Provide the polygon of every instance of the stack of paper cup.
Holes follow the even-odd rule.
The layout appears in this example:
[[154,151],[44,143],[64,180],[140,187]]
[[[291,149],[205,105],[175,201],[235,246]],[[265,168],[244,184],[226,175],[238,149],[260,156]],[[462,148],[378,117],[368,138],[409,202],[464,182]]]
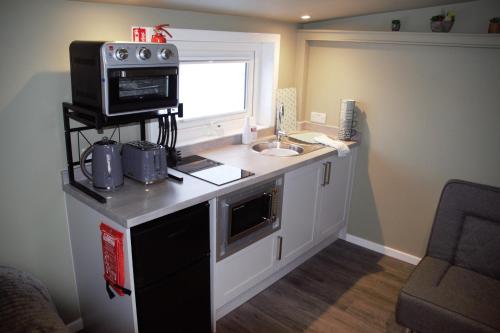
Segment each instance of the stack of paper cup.
[[340,118],[338,136],[338,140],[350,140],[356,133],[354,129],[355,125],[355,119],[354,121],[355,113],[355,101],[350,99],[342,99],[341,101]]

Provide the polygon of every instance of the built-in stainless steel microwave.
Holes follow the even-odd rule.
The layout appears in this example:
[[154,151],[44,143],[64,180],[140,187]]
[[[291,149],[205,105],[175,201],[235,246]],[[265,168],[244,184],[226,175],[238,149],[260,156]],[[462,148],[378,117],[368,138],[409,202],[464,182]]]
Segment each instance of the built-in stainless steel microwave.
[[115,116],[154,111],[178,106],[178,82],[179,60],[177,48],[172,44],[82,41],[75,41],[70,44],[70,59],[72,94],[73,104],[100,112],[107,116]]
[[279,177],[217,198],[217,221],[216,225],[217,231],[217,261],[222,259],[267,236],[280,229],[281,225],[281,216],[283,189],[283,178]]

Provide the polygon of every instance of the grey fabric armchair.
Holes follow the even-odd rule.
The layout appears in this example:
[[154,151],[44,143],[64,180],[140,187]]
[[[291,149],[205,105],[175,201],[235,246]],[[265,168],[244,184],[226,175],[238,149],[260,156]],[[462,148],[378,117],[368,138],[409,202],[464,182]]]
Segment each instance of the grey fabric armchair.
[[446,184],[443,190],[432,229],[426,255],[415,269],[400,293],[396,310],[396,320],[402,325],[413,331],[425,333],[430,332],[500,332],[500,188],[493,187],[457,180],[452,180]]

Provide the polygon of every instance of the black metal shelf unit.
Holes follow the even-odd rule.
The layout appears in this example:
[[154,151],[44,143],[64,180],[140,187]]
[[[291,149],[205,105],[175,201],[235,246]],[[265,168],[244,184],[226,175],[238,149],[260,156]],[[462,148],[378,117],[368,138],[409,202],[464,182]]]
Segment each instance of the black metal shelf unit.
[[[148,112],[131,114],[129,115],[108,117],[99,112],[65,102],[62,103],[65,138],[69,184],[79,190],[90,196],[101,203],[106,203],[107,201],[105,197],[81,184],[74,179],[74,167],[80,164],[79,158],[76,162],[73,158],[72,140],[71,133],[76,132],[81,133],[82,131],[95,129],[98,133],[102,133],[103,129],[115,127],[134,123],[138,123],[140,127],[140,134],[141,140],[146,140],[146,120],[153,119],[158,119],[165,116],[174,114],[181,118],[183,117],[183,104],[179,103],[177,110],[174,112],[172,108],[167,109]],[[70,118],[84,125],[82,126],[71,128]]]

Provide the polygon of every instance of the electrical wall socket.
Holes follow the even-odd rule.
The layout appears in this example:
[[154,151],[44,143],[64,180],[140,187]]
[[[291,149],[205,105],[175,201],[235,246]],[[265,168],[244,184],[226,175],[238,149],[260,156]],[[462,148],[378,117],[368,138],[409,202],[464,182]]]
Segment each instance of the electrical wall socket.
[[311,122],[323,124],[327,123],[326,122],[326,113],[312,112],[310,118]]

